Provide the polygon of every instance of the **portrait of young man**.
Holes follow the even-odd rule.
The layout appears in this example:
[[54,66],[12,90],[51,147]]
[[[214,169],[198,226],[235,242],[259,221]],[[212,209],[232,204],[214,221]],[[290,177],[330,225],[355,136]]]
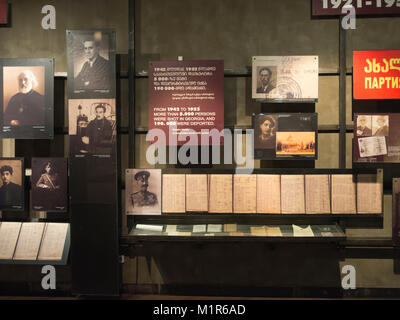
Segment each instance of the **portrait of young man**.
[[23,205],[22,168],[22,160],[0,160],[0,176],[1,180],[0,193],[0,209],[22,209]]

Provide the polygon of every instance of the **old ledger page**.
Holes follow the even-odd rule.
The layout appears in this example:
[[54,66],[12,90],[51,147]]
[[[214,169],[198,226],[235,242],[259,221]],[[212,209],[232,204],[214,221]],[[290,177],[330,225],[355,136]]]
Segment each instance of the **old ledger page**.
[[306,195],[306,214],[330,214],[331,210],[330,205],[330,178],[328,174],[316,174],[312,175],[305,175]]
[[63,253],[68,229],[68,223],[47,223],[45,227],[42,243],[39,252],[38,260],[62,260]]
[[20,234],[14,256],[12,260],[36,260],[38,253],[43,233],[44,229],[45,223],[23,223],[21,229]]
[[256,200],[257,194],[256,190],[257,186],[257,180],[256,175],[248,175],[234,174],[234,202],[233,209],[234,213],[256,213]]
[[185,213],[185,174],[163,174],[162,187],[162,212],[167,213]]
[[208,212],[208,187],[207,174],[186,174],[186,212]]
[[209,213],[232,213],[233,208],[232,199],[233,194],[232,193],[233,183],[231,174],[209,174]]
[[332,204],[332,214],[356,214],[356,184],[353,180],[353,174],[334,174],[331,176],[332,184],[331,182]]
[[271,175],[257,174],[257,213],[268,213],[281,214],[281,196],[280,175]]
[[287,214],[305,214],[305,200],[304,175],[281,175],[281,209],[282,213]]
[[381,176],[374,174],[359,174],[357,177],[357,213],[382,213],[382,203],[383,181],[377,181],[382,180]]
[[18,222],[2,222],[0,225],[0,259],[4,260],[11,260],[13,256],[17,242],[20,230],[22,223]]

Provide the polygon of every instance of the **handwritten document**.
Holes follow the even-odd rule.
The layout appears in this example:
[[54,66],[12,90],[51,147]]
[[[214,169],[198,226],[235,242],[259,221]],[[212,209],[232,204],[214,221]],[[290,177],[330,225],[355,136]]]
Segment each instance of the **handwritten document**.
[[280,175],[269,175],[257,174],[257,213],[272,213],[281,214],[281,196]]
[[45,225],[45,223],[23,223],[21,229],[20,234],[17,245],[14,255],[13,260],[36,260],[37,258],[40,245]]
[[207,174],[186,174],[186,211],[191,212],[208,212],[208,185]]
[[233,179],[231,174],[209,174],[209,213],[232,213],[233,209],[232,198],[232,189]]
[[357,213],[382,213],[382,205],[383,181],[377,181],[382,180],[381,176],[374,174],[359,174],[357,177]]
[[306,195],[306,214],[330,214],[331,211],[330,206],[330,176],[327,174],[316,174],[312,175],[305,175]]
[[69,224],[67,223],[47,223],[45,227],[44,232],[42,243],[39,252],[38,260],[61,260],[63,255],[64,248]]
[[331,176],[332,182],[331,190],[332,196],[332,214],[356,214],[356,184],[353,178],[353,174],[334,174]]
[[256,205],[257,191],[256,193],[257,185],[257,180],[256,175],[248,175],[236,174],[232,177],[234,177],[234,213],[256,213]]
[[289,214],[305,214],[305,196],[304,179],[304,175],[281,175],[281,207],[282,213]]
[[11,260],[13,256],[17,242],[20,230],[22,223],[18,222],[2,222],[0,225],[0,259]]
[[185,174],[163,174],[162,189],[162,213],[185,213],[186,208],[185,203]]
[[296,237],[313,237],[314,235],[313,230],[312,232],[311,226],[309,226],[305,228],[299,227],[301,226],[292,225],[293,229],[293,236]]

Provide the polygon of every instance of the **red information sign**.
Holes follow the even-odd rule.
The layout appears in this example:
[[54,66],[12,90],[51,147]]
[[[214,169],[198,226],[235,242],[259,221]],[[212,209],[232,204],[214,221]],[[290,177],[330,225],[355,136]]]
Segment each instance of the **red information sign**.
[[400,14],[400,0],[312,0],[312,14],[315,16],[338,15],[342,15],[342,7],[350,5],[354,7],[356,11],[356,15],[387,15]]
[[353,51],[353,87],[354,99],[400,99],[400,50],[390,50],[386,51]]
[[223,139],[214,139],[210,141],[208,131],[215,129],[221,132],[224,127],[224,74],[223,61],[158,61],[149,63],[149,129],[162,129],[166,136],[166,143],[170,145],[183,145],[191,138],[190,144],[201,145],[203,140],[215,145],[222,144]]
[[0,24],[7,24],[8,22],[8,7],[7,0],[0,0]]

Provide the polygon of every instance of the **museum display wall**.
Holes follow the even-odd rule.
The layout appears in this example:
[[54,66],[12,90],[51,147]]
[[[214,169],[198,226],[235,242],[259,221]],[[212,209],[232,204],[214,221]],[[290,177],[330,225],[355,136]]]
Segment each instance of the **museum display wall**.
[[[251,128],[253,114],[276,112],[288,113],[297,112],[318,113],[318,126],[337,126],[339,122],[339,23],[338,18],[320,19],[311,16],[311,2],[307,0],[285,0],[285,3],[259,0],[246,1],[240,0],[203,1],[185,0],[135,0],[135,66],[138,76],[135,81],[135,168],[168,169],[168,173],[191,174],[189,169],[179,169],[172,165],[151,165],[146,161],[148,117],[148,80],[145,76],[149,61],[172,61],[181,56],[186,60],[223,60],[225,71],[246,76],[224,76],[224,127]],[[319,245],[293,244],[280,244],[274,250],[262,243],[216,243],[200,247],[190,243],[181,243],[179,249],[167,242],[150,244],[150,250],[136,257],[126,258],[122,266],[122,292],[154,293],[158,287],[189,286],[274,287],[287,288],[293,286],[340,287],[340,270],[343,265],[351,264],[357,269],[357,288],[400,288],[400,276],[394,273],[392,259],[348,259],[340,261],[335,245],[327,248]],[[40,25],[43,1],[12,0],[11,28],[0,28],[0,38],[8,45],[0,47],[0,58],[54,58],[55,86],[54,99],[55,140],[1,140],[2,157],[25,157],[25,168],[31,168],[31,157],[68,157],[68,110],[66,77],[67,67],[65,30],[115,29],[117,73],[124,74],[128,69],[128,1],[89,0],[82,2],[55,0],[51,3],[57,8],[57,30],[43,30]],[[318,101],[314,104],[270,104],[252,100],[252,80],[250,74],[253,56],[285,56],[307,55],[318,56],[320,74],[318,80]],[[391,113],[396,103],[390,100],[385,106],[381,101],[358,102],[352,99],[352,59],[354,50],[391,50],[400,48],[400,39],[386,30],[397,30],[400,26],[399,17],[357,18],[357,29],[346,31],[347,74],[346,79],[346,122],[349,129],[346,135],[346,169],[352,169],[353,143],[353,113]],[[339,132],[318,133],[318,159],[310,162],[313,168],[339,169]],[[383,197],[383,228],[346,229],[346,238],[389,238],[392,234],[392,194],[386,192]],[[40,269],[36,266],[20,266],[0,265],[0,282],[13,283],[40,282]],[[120,108],[118,122],[123,129],[129,126],[129,86],[127,77],[117,78],[117,104]],[[125,173],[129,166],[129,136],[125,133],[118,136],[121,160],[119,175],[121,186],[125,186]],[[121,206],[119,210],[121,236],[127,236],[129,232],[125,203],[125,188],[119,191]],[[288,160],[284,162],[255,160],[255,168],[299,168],[300,165]],[[71,280],[70,266],[59,266],[58,280],[67,291]],[[213,165],[215,169],[233,169],[235,165]],[[28,217],[39,218],[41,213],[30,211]]]

